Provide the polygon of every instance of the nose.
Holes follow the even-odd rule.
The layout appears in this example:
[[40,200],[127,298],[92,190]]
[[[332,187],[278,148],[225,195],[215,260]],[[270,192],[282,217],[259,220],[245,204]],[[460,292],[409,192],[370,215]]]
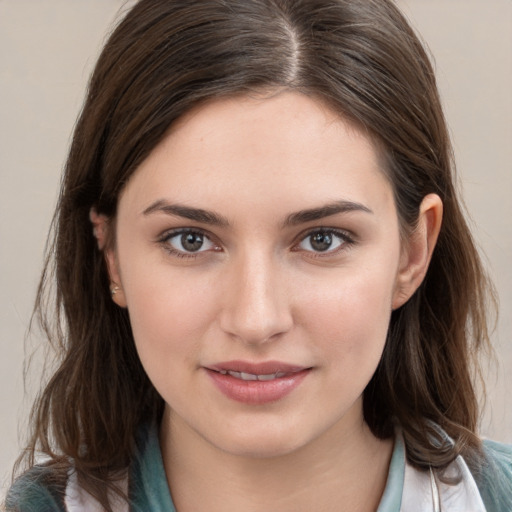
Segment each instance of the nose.
[[223,305],[220,317],[220,325],[223,331],[244,343],[253,345],[262,344],[276,339],[281,335],[289,331],[293,323],[291,303],[291,298],[286,291],[285,282],[286,278],[280,267],[273,262],[271,257],[253,255],[233,264],[230,274],[225,282]]

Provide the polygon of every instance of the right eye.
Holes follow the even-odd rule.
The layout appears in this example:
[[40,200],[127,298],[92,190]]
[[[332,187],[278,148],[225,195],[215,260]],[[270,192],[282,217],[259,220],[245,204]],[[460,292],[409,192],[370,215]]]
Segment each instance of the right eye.
[[353,244],[353,240],[345,232],[329,228],[321,228],[310,231],[300,242],[297,246],[298,249],[320,255],[330,255],[338,253],[344,248]]

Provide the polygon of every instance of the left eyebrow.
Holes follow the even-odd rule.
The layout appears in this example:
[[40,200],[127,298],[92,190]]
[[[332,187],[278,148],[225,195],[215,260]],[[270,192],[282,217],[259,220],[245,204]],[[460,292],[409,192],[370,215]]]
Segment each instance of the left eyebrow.
[[155,213],[160,212],[171,216],[175,216],[184,218],[198,222],[216,226],[225,227],[229,224],[228,220],[214,212],[198,208],[190,207],[178,204],[172,204],[162,199],[157,201],[152,204],[141,213],[146,216]]
[[337,214],[358,211],[370,214],[373,214],[372,210],[362,204],[355,202],[342,200],[327,204],[317,208],[307,209],[298,211],[289,215],[284,222],[284,226],[293,226],[304,223],[318,220]]

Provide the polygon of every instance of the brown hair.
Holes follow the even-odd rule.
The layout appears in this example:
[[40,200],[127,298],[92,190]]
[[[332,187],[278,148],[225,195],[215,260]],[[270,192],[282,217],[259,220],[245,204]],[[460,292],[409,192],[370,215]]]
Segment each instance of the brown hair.
[[[177,119],[197,104],[212,98],[275,89],[291,89],[323,99],[340,115],[366,130],[382,150],[403,230],[413,229],[423,197],[431,192],[439,195],[444,203],[444,221],[426,278],[411,300],[393,313],[383,357],[364,395],[364,416],[374,434],[382,438],[392,436],[396,423],[402,427],[409,461],[418,467],[443,469],[460,453],[474,469],[479,464],[480,445],[476,433],[478,412],[472,376],[477,349],[487,344],[486,299],[489,287],[455,192],[451,148],[431,64],[421,43],[391,0],[140,0],[113,31],[97,63],[71,145],[54,224],[54,243],[49,244],[49,259],[41,281],[36,306],[42,324],[60,357],[57,369],[35,404],[32,415],[33,434],[29,445],[30,463],[37,449],[49,455],[55,468],[64,468],[72,457],[82,485],[109,509],[106,491],[129,464],[136,430],[141,423],[158,419],[164,405],[139,363],[126,310],[118,308],[110,299],[108,277],[103,255],[97,248],[88,217],[92,206],[113,220],[119,194],[128,179]],[[45,297],[55,274],[55,310],[45,311]],[[452,438],[453,444],[439,438],[438,425]],[[58,328],[52,328],[56,310]]]

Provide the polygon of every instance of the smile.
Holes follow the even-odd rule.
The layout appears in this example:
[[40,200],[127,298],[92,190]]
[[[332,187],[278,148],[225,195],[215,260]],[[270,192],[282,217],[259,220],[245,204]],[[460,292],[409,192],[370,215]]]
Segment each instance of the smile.
[[297,366],[279,362],[252,363],[240,361],[231,361],[204,368],[216,387],[226,398],[249,405],[261,405],[274,402],[283,399],[294,391],[311,372],[312,367]]

